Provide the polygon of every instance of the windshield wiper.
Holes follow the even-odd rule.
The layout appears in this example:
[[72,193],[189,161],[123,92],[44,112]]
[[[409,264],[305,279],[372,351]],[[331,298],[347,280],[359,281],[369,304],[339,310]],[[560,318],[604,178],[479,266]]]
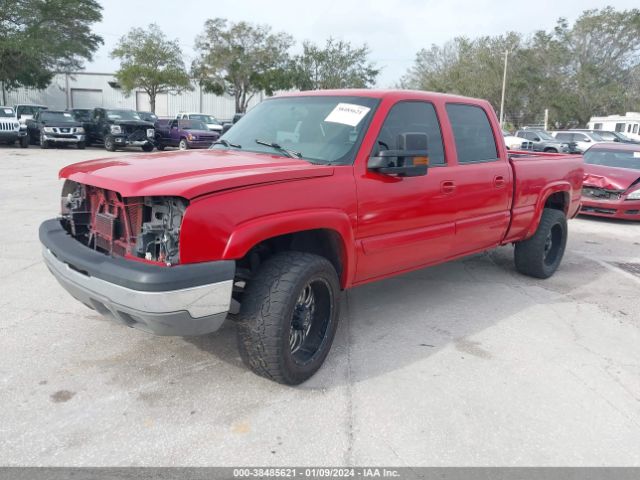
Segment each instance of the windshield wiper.
[[302,158],[302,153],[282,147],[282,146],[274,142],[270,142],[258,139],[256,139],[255,142],[261,145],[267,146],[275,149],[284,153],[291,158]]
[[241,149],[241,145],[233,143],[232,143],[224,139],[219,139],[211,144],[211,147],[215,145],[220,144],[228,148],[231,147]]

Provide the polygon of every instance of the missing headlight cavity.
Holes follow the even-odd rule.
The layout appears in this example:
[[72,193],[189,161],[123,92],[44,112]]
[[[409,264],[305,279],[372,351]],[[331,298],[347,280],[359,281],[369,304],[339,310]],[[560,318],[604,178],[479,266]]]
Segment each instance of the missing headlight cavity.
[[179,198],[153,197],[145,197],[144,201],[142,229],[137,238],[135,249],[136,255],[147,260],[163,262],[169,264],[179,263],[179,252],[178,245],[181,222],[187,205],[186,201]]

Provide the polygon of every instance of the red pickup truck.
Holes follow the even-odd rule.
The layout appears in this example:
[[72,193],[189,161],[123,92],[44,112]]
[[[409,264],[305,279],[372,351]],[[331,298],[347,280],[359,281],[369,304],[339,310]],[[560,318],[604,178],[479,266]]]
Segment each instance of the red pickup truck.
[[404,91],[340,90],[299,93],[268,99],[249,112],[208,150],[128,156],[83,162],[63,168],[62,216],[45,222],[39,227],[45,262],[63,287],[84,304],[129,326],[162,335],[196,335],[214,332],[228,316],[237,323],[238,345],[245,363],[256,373],[285,384],[297,384],[309,378],[321,366],[332,344],[338,322],[341,292],[351,287],[513,243],[517,271],[538,278],[548,278],[559,266],[567,240],[567,220],[579,211],[583,169],[581,156],[507,151],[494,111],[487,101],[435,93]]

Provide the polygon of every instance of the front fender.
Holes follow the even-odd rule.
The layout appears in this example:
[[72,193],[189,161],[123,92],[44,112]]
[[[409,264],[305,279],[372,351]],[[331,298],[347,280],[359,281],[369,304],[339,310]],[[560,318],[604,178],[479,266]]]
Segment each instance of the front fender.
[[341,283],[343,288],[350,286],[355,272],[355,257],[353,249],[355,242],[353,229],[348,215],[343,211],[331,209],[319,209],[315,210],[293,211],[279,213],[253,219],[238,225],[231,234],[222,255],[222,259],[229,260],[242,258],[253,246],[267,239],[287,234],[310,230],[324,229],[333,231],[337,233],[342,243],[343,259],[342,257],[343,269]]

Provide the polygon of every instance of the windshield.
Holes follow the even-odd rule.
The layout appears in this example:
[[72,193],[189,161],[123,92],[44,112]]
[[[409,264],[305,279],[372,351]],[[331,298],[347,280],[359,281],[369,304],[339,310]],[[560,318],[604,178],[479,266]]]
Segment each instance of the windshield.
[[40,106],[23,105],[17,107],[17,113],[20,115],[34,116],[36,113],[42,110],[46,110],[47,108],[48,107]]
[[610,141],[614,141],[618,140],[618,137],[612,132],[604,131],[600,131],[602,132],[597,132],[597,133],[602,139]]
[[40,120],[44,122],[63,122],[61,123],[75,122],[75,121],[71,113],[65,112],[59,112],[45,111],[40,114]]
[[186,130],[202,130],[207,131],[208,129],[206,125],[206,124],[201,121],[195,120],[183,120],[179,122],[179,126],[183,129]]
[[613,135],[617,136],[620,140],[630,142],[634,141],[629,137],[621,133],[617,133]]
[[72,111],[73,116],[79,121],[90,121],[92,117],[91,111],[87,110],[76,110]]
[[589,133],[589,137],[590,135],[592,139],[596,141],[605,141],[605,139],[597,133],[593,132]]
[[15,116],[14,111],[12,108],[5,107],[1,107],[0,110],[0,117],[13,117]]
[[107,117],[111,120],[141,120],[141,119],[138,113],[134,111],[124,110],[109,110],[105,113],[107,113]]
[[557,141],[557,139],[552,136],[548,133],[544,131],[538,131],[534,132],[543,140],[552,141]]
[[[225,134],[221,138],[231,144],[241,145],[242,150],[279,155],[288,155],[281,149],[289,149],[300,153],[301,158],[317,163],[349,164],[353,162],[357,150],[374,110],[380,100],[374,98],[347,96],[310,96],[308,97],[280,97],[267,100],[261,103],[249,112]],[[229,148],[229,146],[218,144],[212,148]],[[256,140],[273,144],[269,145],[258,144]]]
[[592,148],[585,152],[584,157],[584,163],[589,164],[629,169],[640,170],[640,147],[637,151],[596,149]]
[[141,119],[151,122],[155,123],[158,119],[157,115],[153,113],[149,112],[137,112]]
[[191,114],[190,113],[189,118],[193,120],[198,120],[203,122],[206,124],[219,124],[218,120],[214,117],[209,115],[199,114]]

